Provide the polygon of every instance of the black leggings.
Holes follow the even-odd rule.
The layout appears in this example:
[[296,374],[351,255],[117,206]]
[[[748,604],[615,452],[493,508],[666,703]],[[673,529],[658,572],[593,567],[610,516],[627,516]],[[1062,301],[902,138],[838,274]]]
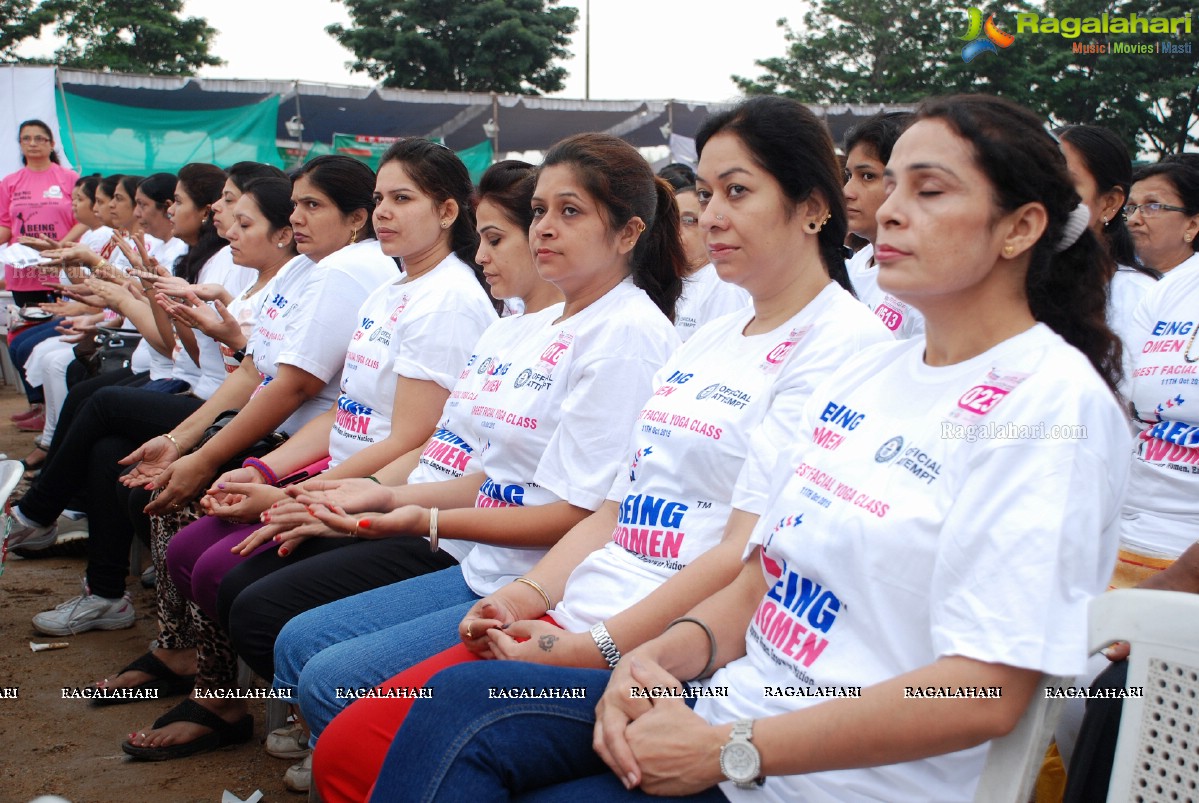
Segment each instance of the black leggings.
[[225,576],[218,593],[218,612],[221,625],[229,635],[235,650],[259,676],[268,679],[274,677],[273,654],[275,641],[282,628],[296,615],[334,601],[413,577],[442,570],[457,565],[457,561],[442,549],[432,553],[424,538],[402,537],[373,540],[327,537],[310,539],[301,543],[288,558],[282,560],[274,549],[259,554],[240,564]]
[[18,504],[23,515],[39,524],[52,525],[67,506],[81,499],[89,526],[87,579],[93,594],[114,599],[123,596],[129,568],[128,561],[133,532],[128,513],[130,499],[117,496],[117,478],[126,469],[116,462],[149,439],[170,431],[204,403],[199,398],[117,386],[100,388],[80,408],[60,441],[56,431],[56,442],[42,472]]

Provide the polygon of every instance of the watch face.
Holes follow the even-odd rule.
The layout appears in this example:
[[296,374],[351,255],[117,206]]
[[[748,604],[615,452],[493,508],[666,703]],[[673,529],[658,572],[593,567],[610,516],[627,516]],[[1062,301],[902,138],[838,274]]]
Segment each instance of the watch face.
[[721,763],[724,774],[731,780],[741,783],[752,781],[758,776],[760,761],[757,749],[747,742],[733,742],[725,746],[721,753]]

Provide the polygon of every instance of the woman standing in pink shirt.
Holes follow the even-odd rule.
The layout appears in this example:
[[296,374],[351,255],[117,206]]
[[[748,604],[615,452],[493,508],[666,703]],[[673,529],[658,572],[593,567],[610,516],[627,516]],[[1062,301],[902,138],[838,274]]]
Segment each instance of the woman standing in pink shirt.
[[[0,185],[0,244],[18,243],[21,237],[46,237],[56,240],[64,240],[81,234],[88,229],[76,221],[72,209],[71,192],[79,177],[77,173],[60,165],[54,146],[54,136],[48,125],[40,120],[27,120],[19,126],[19,139],[24,167],[4,178]],[[5,264],[5,286],[13,292],[15,302],[21,307],[51,300],[44,288],[45,283],[58,283],[57,269],[51,273],[43,273],[35,267],[19,268]]]

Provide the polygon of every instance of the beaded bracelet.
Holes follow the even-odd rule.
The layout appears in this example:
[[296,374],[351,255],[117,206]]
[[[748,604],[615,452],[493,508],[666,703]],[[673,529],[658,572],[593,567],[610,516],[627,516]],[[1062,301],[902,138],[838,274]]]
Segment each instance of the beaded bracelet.
[[279,480],[277,474],[266,464],[260,459],[253,457],[248,457],[243,461],[242,466],[252,468],[258,471],[263,477],[269,485],[276,486]]

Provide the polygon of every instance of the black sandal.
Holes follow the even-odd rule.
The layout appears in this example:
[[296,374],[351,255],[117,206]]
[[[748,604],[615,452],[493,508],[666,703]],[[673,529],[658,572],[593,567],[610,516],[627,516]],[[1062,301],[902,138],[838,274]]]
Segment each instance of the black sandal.
[[231,724],[190,698],[180,703],[154,722],[153,728],[158,729],[175,722],[184,721],[210,728],[212,732],[198,737],[189,742],[159,747],[146,747],[133,745],[128,739],[121,744],[122,750],[136,760],[149,761],[160,761],[177,759],[248,741],[253,737],[253,717],[248,714]]
[[[148,652],[139,657],[118,672],[114,679],[125,672],[138,671],[151,675],[152,679],[130,687],[122,687],[121,692],[125,689],[142,690],[157,690],[160,698],[190,693],[194,687],[195,675],[180,675],[174,672],[152,653]],[[120,704],[145,698],[118,696],[92,698],[92,705],[97,706],[106,706]]]

